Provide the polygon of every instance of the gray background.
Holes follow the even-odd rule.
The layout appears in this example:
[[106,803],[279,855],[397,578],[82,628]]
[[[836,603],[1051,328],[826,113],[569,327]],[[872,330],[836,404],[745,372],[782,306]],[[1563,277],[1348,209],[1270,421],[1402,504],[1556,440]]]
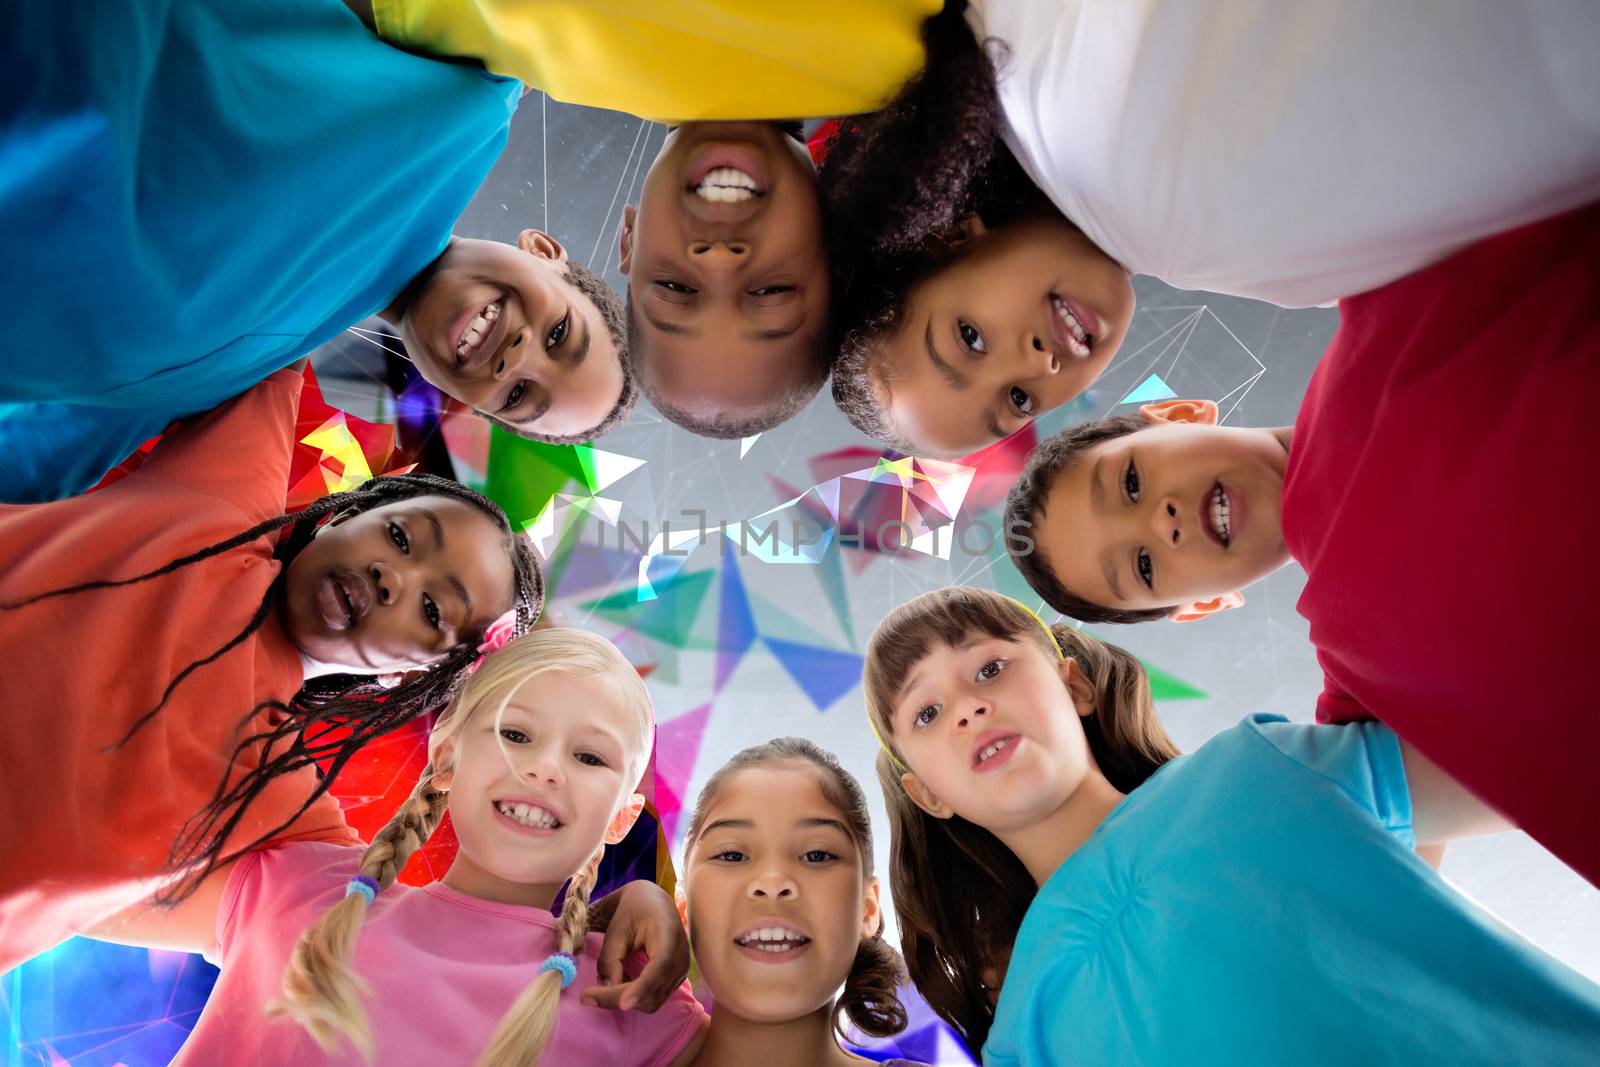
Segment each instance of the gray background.
[[[1089,399],[1041,419],[1040,434],[1109,410],[1150,373],[1159,373],[1179,394],[1219,399],[1227,423],[1246,425],[1291,424],[1309,376],[1338,324],[1335,310],[1285,310],[1240,299],[1174,291],[1149,278],[1136,280],[1139,308],[1125,347]],[[511,240],[525,225],[548,229],[564,242],[572,258],[601,270],[618,289],[617,244],[620,207],[634,199],[666,129],[625,115],[561,105],[529,93],[517,114],[509,147],[457,228],[462,235]],[[1251,711],[1270,711],[1309,721],[1321,684],[1303,620],[1294,610],[1304,574],[1294,564],[1249,590],[1247,607],[1197,625],[1152,624],[1096,630],[1210,695],[1207,699],[1164,702],[1160,713],[1179,745],[1190,750]],[[756,516],[786,499],[772,477],[803,490],[814,483],[807,459],[846,446],[871,446],[833,409],[827,388],[794,420],[760,437],[741,459],[739,442],[701,440],[661,419],[643,403],[629,424],[596,444],[600,449],[647,461],[601,494],[621,501],[625,522],[683,525],[682,509],[703,509],[714,522]],[[1600,978],[1600,894],[1519,832],[1453,844],[1441,871],[1447,878],[1533,942],[1591,977]],[[784,733],[804,734],[834,751],[868,786],[879,819],[878,872],[885,875],[887,832],[871,769],[876,746],[864,723],[859,688],[819,712],[770,653],[757,644],[715,699],[703,745],[692,765],[687,796],[692,798],[711,771],[738,748]],[[948,561],[922,556],[879,559],[861,573],[844,566],[850,626],[841,625],[824,598],[822,568],[740,560],[740,572],[750,593],[785,609],[836,649],[859,649],[884,611],[919,592],[958,581],[1019,592],[1020,582],[1005,562],[955,551]],[[637,662],[664,655],[676,658],[676,683],[654,674],[649,682],[662,725],[706,702],[712,692],[714,652],[666,649],[580,606],[598,596],[634,588],[635,570],[620,565],[609,586],[569,595],[557,586],[551,611],[558,622],[589,627],[620,642]],[[388,417],[388,398],[364,379],[364,343],[351,334],[316,358],[330,400],[366,417]],[[716,587],[703,605],[696,631],[716,635]],[[696,550],[684,572],[720,566],[715,544]],[[599,534],[591,518],[576,533],[592,544]]]

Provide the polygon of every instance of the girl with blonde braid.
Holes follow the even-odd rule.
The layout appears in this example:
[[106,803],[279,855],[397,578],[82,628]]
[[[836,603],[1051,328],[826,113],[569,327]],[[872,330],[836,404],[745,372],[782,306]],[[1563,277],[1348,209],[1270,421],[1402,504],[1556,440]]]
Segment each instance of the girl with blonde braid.
[[[430,734],[428,765],[408,800],[365,850],[319,843],[287,845],[246,855],[224,878],[212,877],[177,913],[208,909],[215,920],[210,950],[223,975],[175,1064],[472,1064],[512,1067],[587,1062],[616,1067],[667,1067],[692,1061],[705,1029],[706,1014],[682,984],[653,1015],[596,1006],[598,934],[589,933],[589,897],[604,847],[625,837],[645,802],[634,790],[649,758],[653,728],[648,694],[636,672],[610,642],[577,629],[533,631],[488,655]],[[419,889],[395,884],[396,876],[449,811],[460,852],[443,878]],[[565,883],[565,898],[557,916],[550,911]],[[586,993],[566,994],[575,980]]]

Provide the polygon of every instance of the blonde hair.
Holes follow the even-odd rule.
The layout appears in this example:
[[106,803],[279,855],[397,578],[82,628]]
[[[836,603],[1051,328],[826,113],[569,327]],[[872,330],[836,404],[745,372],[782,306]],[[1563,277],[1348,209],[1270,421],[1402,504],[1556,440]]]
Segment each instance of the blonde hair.
[[[444,814],[448,793],[435,785],[436,776],[449,770],[444,743],[461,732],[487,708],[498,718],[522,686],[537,675],[549,671],[610,678],[621,701],[636,713],[641,741],[630,749],[624,780],[637,784],[651,749],[651,712],[649,695],[637,672],[610,642],[579,629],[555,628],[533,631],[487,656],[434,726],[429,741],[429,762],[409,798],[375,837],[361,858],[358,872],[375,880],[381,890],[389,887],[412,855],[427,841]],[[300,936],[284,973],[283,1001],[269,1008],[269,1014],[285,1014],[301,1024],[324,1049],[334,1053],[345,1039],[369,1062],[374,1054],[373,1036],[361,998],[368,986],[351,965],[368,904],[355,895],[346,895]],[[554,1028],[561,990],[560,972],[541,970],[501,1020],[478,1062],[481,1067],[535,1067]],[[585,946],[589,901],[604,848],[603,842],[582,868],[571,876],[557,925],[557,952],[580,956]]]

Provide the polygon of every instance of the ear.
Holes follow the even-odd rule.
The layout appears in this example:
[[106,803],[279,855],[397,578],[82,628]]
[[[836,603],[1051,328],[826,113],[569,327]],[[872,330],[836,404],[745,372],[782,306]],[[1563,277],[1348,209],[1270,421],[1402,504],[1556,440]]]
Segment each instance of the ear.
[[901,784],[916,806],[931,816],[938,819],[948,819],[954,814],[953,810],[941,802],[915,774],[906,771],[901,778]]
[[530,255],[559,262],[567,262],[568,256],[563,245],[551,235],[537,229],[525,229],[518,236],[517,247]]
[[1195,621],[1206,618],[1214,614],[1242,606],[1246,602],[1241,592],[1235,591],[1210,599],[1176,607],[1170,612],[1168,617],[1175,622]]
[[876,936],[880,931],[883,924],[880,883],[876,876],[871,876],[868,880],[864,897],[860,938],[864,940]]
[[1096,693],[1095,688],[1076,660],[1069,657],[1060,661],[1059,669],[1063,682],[1066,686],[1075,706],[1075,710],[1080,717],[1087,717],[1095,712]]
[[631,249],[633,241],[634,227],[637,213],[635,206],[631,204],[624,204],[619,239],[619,270],[624,276],[629,274],[631,263]]
[[313,537],[318,536],[325,530],[339,525],[360,513],[360,508],[350,507],[332,514],[316,527],[313,532]]
[[677,912],[686,932],[689,928],[688,904],[682,881],[678,881],[674,888],[674,900]]
[[633,827],[645,805],[645,798],[640,794],[634,792],[615,814],[604,835],[605,844],[613,845],[622,841]]
[[958,245],[983,235],[989,231],[983,221],[977,214],[973,213],[966,216],[955,224],[948,238],[948,243],[952,245]]
[[1172,423],[1185,423],[1201,425],[1216,425],[1218,421],[1218,409],[1214,402],[1207,400],[1173,399],[1151,404],[1141,405],[1138,413],[1147,421],[1153,424]]
[[429,754],[430,763],[434,766],[433,785],[439,790],[448,792],[453,785],[455,746],[455,740],[451,738],[439,743]]

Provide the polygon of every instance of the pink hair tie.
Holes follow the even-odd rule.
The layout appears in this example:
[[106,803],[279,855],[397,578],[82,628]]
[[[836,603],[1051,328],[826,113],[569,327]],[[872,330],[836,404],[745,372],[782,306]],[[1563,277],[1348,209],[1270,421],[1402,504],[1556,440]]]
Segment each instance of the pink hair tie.
[[516,637],[517,619],[516,609],[513,608],[494,621],[487,629],[483,640],[477,647],[478,657],[468,668],[469,675],[477,670],[486,655],[498,651]]

